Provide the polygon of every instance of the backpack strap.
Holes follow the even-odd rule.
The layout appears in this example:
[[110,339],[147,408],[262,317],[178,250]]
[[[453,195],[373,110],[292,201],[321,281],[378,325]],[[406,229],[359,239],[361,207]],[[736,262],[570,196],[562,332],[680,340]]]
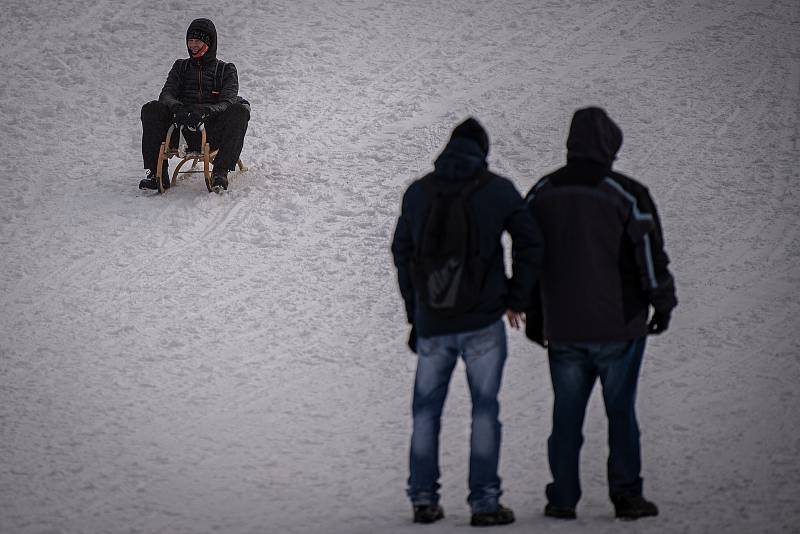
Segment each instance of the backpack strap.
[[187,58],[180,60],[179,71],[178,81],[179,85],[178,91],[180,92],[180,88],[183,87],[184,81],[184,77],[187,71],[188,71],[190,59]]
[[[484,167],[483,166],[475,175],[467,186],[463,188],[460,194],[465,200],[480,189],[495,176]],[[472,231],[470,231],[469,238],[472,250],[479,251],[479,233],[474,226]]]
[[227,65],[224,61],[217,60],[214,71],[213,84],[211,94],[216,97],[220,95],[222,88],[222,81],[224,77],[225,69]]

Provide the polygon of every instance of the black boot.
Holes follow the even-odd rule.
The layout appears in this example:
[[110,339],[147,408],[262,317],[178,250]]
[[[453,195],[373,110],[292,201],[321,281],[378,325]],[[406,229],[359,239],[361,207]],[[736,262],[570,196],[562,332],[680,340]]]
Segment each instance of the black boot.
[[544,510],[544,515],[548,517],[559,519],[565,519],[569,520],[576,519],[576,512],[575,507],[565,506],[556,506],[548,503]]
[[149,177],[144,179],[139,182],[139,189],[143,189],[158,190],[158,185],[155,179]]
[[413,509],[414,517],[414,523],[418,523],[429,524],[444,518],[443,508],[438,505],[414,505]]
[[225,190],[227,190],[228,184],[227,171],[219,170],[218,172],[215,168],[212,178],[212,187],[216,188],[220,187]]
[[[141,180],[139,184],[139,189],[145,189],[158,190],[158,178],[155,173],[148,169],[146,172],[146,176],[145,179]],[[170,182],[168,173],[165,171],[162,178],[163,186],[166,191],[170,186]]]
[[498,509],[493,512],[473,513],[471,517],[471,526],[493,526],[504,525],[512,523],[516,520],[512,510],[502,505],[498,505]]
[[654,503],[648,501],[641,495],[620,495],[611,498],[615,508],[616,517],[625,520],[635,520],[643,517],[658,516],[658,509]]

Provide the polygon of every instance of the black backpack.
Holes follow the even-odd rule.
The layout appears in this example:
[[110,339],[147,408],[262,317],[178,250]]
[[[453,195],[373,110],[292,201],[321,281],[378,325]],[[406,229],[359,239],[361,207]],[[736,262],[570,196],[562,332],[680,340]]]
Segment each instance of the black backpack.
[[452,183],[444,183],[432,174],[425,176],[421,183],[430,201],[430,209],[411,264],[412,280],[420,301],[429,309],[445,316],[454,316],[470,310],[478,303],[485,276],[486,267],[480,255],[478,230],[472,218],[469,207],[469,197],[491,179],[492,175],[487,170],[481,170],[460,189],[452,189]]

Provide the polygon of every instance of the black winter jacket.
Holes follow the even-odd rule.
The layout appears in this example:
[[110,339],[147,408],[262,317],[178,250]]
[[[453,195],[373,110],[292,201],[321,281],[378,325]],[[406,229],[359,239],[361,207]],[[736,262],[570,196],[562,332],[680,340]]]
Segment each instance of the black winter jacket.
[[610,169],[622,141],[622,132],[600,108],[586,108],[575,113],[568,138],[568,162],[566,166],[542,178],[525,197],[544,237],[545,251],[543,271],[529,310],[526,334],[537,342],[608,342],[628,340],[646,335],[649,305],[668,315],[677,304],[674,281],[668,267],[669,260],[664,248],[663,233],[654,203],[647,189],[637,181]]
[[[456,317],[444,318],[420,303],[413,286],[410,265],[421,237],[430,206],[430,202],[420,180],[413,181],[403,197],[401,214],[397,222],[392,248],[401,293],[405,302],[408,322],[415,326],[418,337],[428,337],[480,329],[498,320],[507,309],[522,311],[526,308],[540,266],[542,251],[538,229],[523,200],[513,184],[506,178],[490,173],[492,178],[470,197],[471,217],[478,225],[480,253],[486,264],[487,270],[478,305],[473,310]],[[463,138],[453,138],[435,163],[434,179],[452,183],[454,188],[459,188],[480,170],[486,168],[485,153],[477,142]],[[504,231],[508,231],[512,239],[513,277],[509,280],[506,276],[501,238]]]
[[171,68],[158,100],[168,106],[173,113],[181,106],[185,107],[188,111],[194,110],[206,115],[214,115],[223,111],[232,104],[238,102],[238,75],[235,65],[229,62],[225,66],[221,86],[221,90],[218,95],[212,94],[216,69],[222,68],[222,63],[216,58],[217,48],[217,34],[214,25],[206,19],[200,19],[205,22],[212,39],[207,51],[200,59],[188,59],[177,59]]

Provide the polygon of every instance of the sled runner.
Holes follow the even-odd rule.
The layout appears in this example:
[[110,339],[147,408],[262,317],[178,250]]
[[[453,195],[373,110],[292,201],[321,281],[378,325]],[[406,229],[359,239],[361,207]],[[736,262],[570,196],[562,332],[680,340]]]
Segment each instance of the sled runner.
[[[208,192],[213,192],[211,166],[218,152],[217,148],[212,151],[207,139],[204,125],[200,124],[198,129],[201,135],[200,151],[188,150],[179,128],[180,141],[177,148],[173,147],[171,142],[172,136],[176,129],[176,125],[171,125],[167,132],[165,141],[161,144],[157,163],[156,172],[159,193],[163,193],[165,189],[162,175],[163,169],[163,163],[173,157],[182,158],[173,172],[171,182],[172,187],[177,186],[177,178],[179,174],[188,174],[203,173]],[[181,168],[191,159],[192,164],[189,170],[181,172]],[[237,165],[240,171],[246,171],[247,169],[239,158]],[[203,163],[202,171],[196,168],[201,159]]]

